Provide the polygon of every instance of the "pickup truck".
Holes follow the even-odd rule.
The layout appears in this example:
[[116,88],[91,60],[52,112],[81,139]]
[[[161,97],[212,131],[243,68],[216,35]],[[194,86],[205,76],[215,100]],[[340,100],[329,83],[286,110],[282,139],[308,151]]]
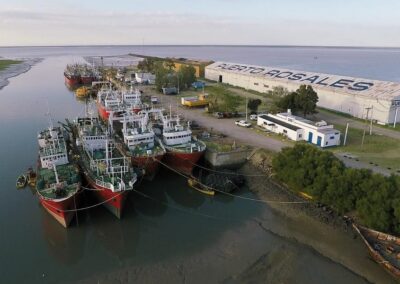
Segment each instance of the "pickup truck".
[[245,127],[249,128],[247,127],[251,127],[251,123],[248,122],[244,120],[238,120],[236,122],[235,120],[235,124],[238,126]]

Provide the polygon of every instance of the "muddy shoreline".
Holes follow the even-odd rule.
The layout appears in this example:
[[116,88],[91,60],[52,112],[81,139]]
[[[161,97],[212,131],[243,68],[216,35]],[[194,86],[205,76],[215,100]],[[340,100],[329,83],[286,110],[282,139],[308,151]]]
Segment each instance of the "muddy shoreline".
[[[285,238],[291,238],[302,244],[309,246],[317,252],[331,260],[342,265],[355,274],[363,278],[368,282],[373,283],[397,283],[395,279],[376,263],[371,259],[366,248],[357,233],[352,229],[351,222],[337,214],[327,207],[310,202],[297,204],[283,204],[271,202],[269,205],[276,213],[286,220],[285,226],[275,226],[267,220],[257,220],[262,228]],[[270,169],[268,158],[262,157],[256,153],[247,164],[241,168],[241,173],[249,175],[259,173],[266,173],[266,177],[252,177],[248,178],[248,182],[249,190],[256,194],[260,199],[267,201],[282,201],[297,202],[306,201],[269,177]],[[253,268],[263,262],[263,257],[242,272],[237,278],[245,282],[255,277]],[[258,266],[257,273],[262,274],[262,270]]]
[[32,67],[33,66],[43,60],[40,58],[13,58],[16,60],[20,60],[23,62],[16,64],[14,64],[9,66],[5,69],[0,71],[0,90],[9,84],[9,79],[13,77],[19,76],[19,75],[29,71]]

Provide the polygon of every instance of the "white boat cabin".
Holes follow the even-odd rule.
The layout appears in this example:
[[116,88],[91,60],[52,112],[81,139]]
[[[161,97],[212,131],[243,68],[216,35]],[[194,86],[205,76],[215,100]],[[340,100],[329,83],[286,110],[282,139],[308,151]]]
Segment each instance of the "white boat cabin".
[[39,151],[39,158],[41,163],[41,167],[51,169],[55,166],[69,163],[67,152],[66,144],[60,127],[51,127],[39,133],[38,137]]
[[170,146],[190,143],[192,139],[192,132],[189,128],[185,130],[183,126],[179,124],[178,124],[173,127],[175,128],[165,131],[164,129],[163,134],[163,141],[165,145]]
[[107,135],[106,131],[101,125],[98,118],[90,117],[83,118],[78,118],[77,121],[79,135],[84,148],[90,151],[101,149],[105,149],[106,145]]

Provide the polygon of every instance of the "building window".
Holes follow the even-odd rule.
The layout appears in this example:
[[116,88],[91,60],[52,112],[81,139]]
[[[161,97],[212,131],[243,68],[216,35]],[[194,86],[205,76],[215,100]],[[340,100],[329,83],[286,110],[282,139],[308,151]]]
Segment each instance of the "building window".
[[254,83],[255,86],[258,86],[260,84],[258,83]]
[[328,145],[328,142],[326,142],[325,145]]
[[264,86],[265,88],[269,88],[269,85],[264,84]]
[[332,140],[336,138],[334,136],[330,136],[331,141]]
[[287,134],[287,130],[285,129],[284,128],[283,133]]
[[299,134],[298,137],[301,138],[302,138],[302,134]]

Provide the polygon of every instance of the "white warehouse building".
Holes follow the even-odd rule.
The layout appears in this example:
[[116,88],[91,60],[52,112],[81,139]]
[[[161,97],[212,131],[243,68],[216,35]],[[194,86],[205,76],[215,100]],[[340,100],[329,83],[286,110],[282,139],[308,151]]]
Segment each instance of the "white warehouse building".
[[371,119],[380,124],[386,124],[400,121],[400,83],[373,80],[318,73],[259,66],[221,62],[216,62],[206,67],[205,72],[205,78],[211,80],[236,86],[264,93],[278,86],[286,87],[290,92],[298,90],[299,86],[304,84],[311,85],[318,94],[319,99],[318,106],[329,109],[349,114],[355,117]]
[[277,134],[281,134],[295,141],[306,141],[321,147],[331,147],[340,145],[340,131],[333,128],[333,125],[328,125],[325,121],[315,122],[296,116],[292,115],[290,111],[286,113],[272,114],[259,114],[257,120],[257,125]]

